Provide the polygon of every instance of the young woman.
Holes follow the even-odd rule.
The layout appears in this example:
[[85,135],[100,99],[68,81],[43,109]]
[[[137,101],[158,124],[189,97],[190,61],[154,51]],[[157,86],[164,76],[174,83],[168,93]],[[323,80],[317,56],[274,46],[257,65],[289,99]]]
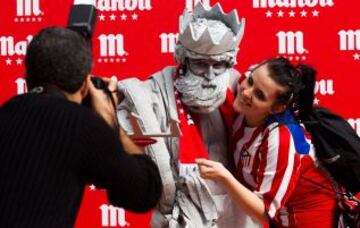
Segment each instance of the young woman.
[[324,188],[332,189],[333,185],[323,170],[318,167],[309,135],[299,124],[311,110],[314,96],[315,70],[305,65],[299,65],[295,67],[285,58],[280,57],[267,60],[253,69],[246,79],[239,83],[233,108],[239,114],[233,126],[233,136],[234,148],[233,155],[236,167],[235,177],[219,163],[204,159],[197,160],[200,170],[200,174],[203,178],[216,180],[223,184],[237,202],[248,214],[262,223],[267,224],[271,223],[277,227],[330,228],[334,226],[336,199],[335,193]]

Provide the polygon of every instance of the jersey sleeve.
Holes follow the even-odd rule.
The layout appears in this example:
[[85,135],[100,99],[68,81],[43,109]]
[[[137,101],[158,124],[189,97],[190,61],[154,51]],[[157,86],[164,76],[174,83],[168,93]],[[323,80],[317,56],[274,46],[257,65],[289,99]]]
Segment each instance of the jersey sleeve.
[[256,190],[255,193],[259,195],[263,198],[267,215],[270,219],[274,219],[280,208],[282,208],[287,201],[294,190],[297,181],[299,176],[300,168],[300,156],[296,152],[292,136],[290,132],[286,126],[281,125],[271,129],[267,128],[264,133],[265,134],[264,139],[259,151],[260,159],[260,164]]

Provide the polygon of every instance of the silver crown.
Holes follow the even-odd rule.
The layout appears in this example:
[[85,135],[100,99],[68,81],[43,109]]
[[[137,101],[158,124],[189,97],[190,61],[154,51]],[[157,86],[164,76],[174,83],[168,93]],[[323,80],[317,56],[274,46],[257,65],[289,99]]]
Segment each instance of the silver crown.
[[[179,31],[180,29],[179,39],[180,43],[186,48],[192,51],[200,54],[211,55],[216,55],[224,53],[232,50],[236,50],[242,38],[244,33],[245,20],[246,19],[242,18],[240,23],[236,9],[232,10],[229,14],[225,14],[220,4],[216,3],[212,8],[205,7],[200,1],[194,8],[193,12],[191,12],[186,8],[183,13],[179,19]],[[192,23],[198,18],[203,18],[211,20],[216,20],[221,22],[227,26],[230,30],[226,32],[220,40],[215,42],[208,28],[205,29],[201,35],[196,38],[194,33],[194,29]]]

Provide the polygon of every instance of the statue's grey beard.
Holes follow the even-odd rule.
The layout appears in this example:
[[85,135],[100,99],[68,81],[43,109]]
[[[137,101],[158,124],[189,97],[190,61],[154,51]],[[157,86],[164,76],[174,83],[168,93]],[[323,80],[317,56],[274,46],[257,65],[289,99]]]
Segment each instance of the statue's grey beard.
[[203,113],[207,113],[211,112],[217,108],[225,101],[226,95],[226,91],[229,85],[230,75],[229,70],[226,70],[223,74],[216,76],[213,80],[209,81],[203,77],[197,76],[188,71],[185,75],[181,75],[175,82],[175,86],[179,93],[181,93],[181,99],[183,103],[189,107],[192,111]]

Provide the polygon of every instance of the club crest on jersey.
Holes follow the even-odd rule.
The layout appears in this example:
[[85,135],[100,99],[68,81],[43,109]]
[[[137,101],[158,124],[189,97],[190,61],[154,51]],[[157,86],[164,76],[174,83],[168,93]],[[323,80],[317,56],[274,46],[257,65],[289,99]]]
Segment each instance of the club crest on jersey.
[[241,151],[240,154],[240,159],[242,166],[246,166],[250,165],[251,155],[247,147],[245,146],[244,146]]

